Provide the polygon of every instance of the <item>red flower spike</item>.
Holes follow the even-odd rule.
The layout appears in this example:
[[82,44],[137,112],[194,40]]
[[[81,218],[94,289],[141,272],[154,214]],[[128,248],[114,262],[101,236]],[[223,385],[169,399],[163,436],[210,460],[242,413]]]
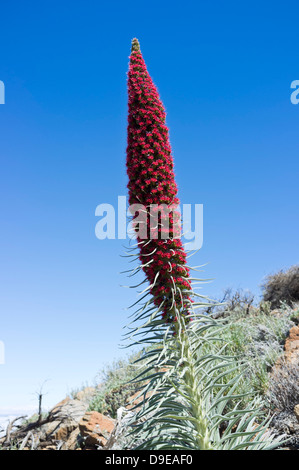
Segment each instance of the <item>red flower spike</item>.
[[[191,284],[189,280],[189,271],[186,265],[186,254],[180,238],[179,214],[176,210],[179,203],[173,168],[173,161],[168,134],[168,129],[165,124],[166,116],[165,111],[157,90],[147,70],[137,39],[133,39],[128,76],[128,119],[127,172],[129,179],[128,187],[129,193],[129,204],[143,204],[148,212],[146,219],[147,227],[147,240],[137,238],[140,251],[140,260],[145,264],[152,258],[152,264],[142,267],[151,286],[151,293],[154,297],[154,303],[159,307],[163,302],[163,310],[162,317],[168,323],[177,321],[174,304],[183,315],[189,313],[186,305],[190,305]],[[163,205],[159,208],[151,208],[152,205]],[[153,213],[157,222],[152,225]],[[138,222],[135,229],[138,233]]]

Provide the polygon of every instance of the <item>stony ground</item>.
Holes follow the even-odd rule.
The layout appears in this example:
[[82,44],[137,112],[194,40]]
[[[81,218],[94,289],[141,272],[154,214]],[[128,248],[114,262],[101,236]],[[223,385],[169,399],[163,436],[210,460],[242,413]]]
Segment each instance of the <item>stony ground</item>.
[[[92,387],[86,387],[72,397],[67,397],[59,403],[44,417],[32,417],[28,422],[20,419],[10,423],[6,432],[6,436],[0,439],[0,449],[45,450],[95,450],[128,449],[130,445],[125,432],[128,421],[132,416],[132,407],[136,402],[136,394],[131,395],[124,403],[119,403],[115,418],[110,417],[109,413],[90,410],[90,405],[99,393],[99,389]],[[278,433],[287,435],[290,440],[284,449],[293,450],[299,450],[299,383],[299,327],[296,321],[291,323],[282,347],[283,352],[269,372],[269,392],[272,396],[273,412],[273,428]],[[270,341],[269,332],[264,326],[260,326],[254,331],[258,331],[258,344],[262,352],[262,344]],[[113,389],[109,396],[119,393],[117,389]],[[281,312],[277,311],[270,314],[280,316]]]

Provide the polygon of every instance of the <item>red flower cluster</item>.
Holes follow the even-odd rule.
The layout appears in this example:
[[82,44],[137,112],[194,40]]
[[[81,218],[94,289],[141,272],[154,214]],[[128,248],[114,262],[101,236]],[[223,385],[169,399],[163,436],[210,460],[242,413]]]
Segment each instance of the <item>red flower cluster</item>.
[[[140,259],[145,273],[150,284],[154,284],[151,290],[155,303],[158,307],[163,303],[163,315],[167,321],[175,321],[174,302],[181,312],[187,313],[190,302],[189,296],[191,288],[189,277],[189,271],[186,265],[186,254],[178,234],[177,220],[179,215],[176,209],[179,203],[173,169],[173,161],[169,142],[168,129],[165,123],[166,115],[157,90],[146,68],[137,39],[133,39],[128,76],[128,92],[129,100],[127,162],[127,171],[129,178],[129,204],[142,204],[146,209],[147,239],[137,238],[140,251]],[[174,211],[169,213],[162,210],[155,231],[156,236],[152,237],[153,231],[150,221],[153,213],[149,211],[153,205],[163,206]],[[165,227],[169,228],[168,239],[164,237]],[[137,222],[135,230],[139,229]],[[167,226],[165,223],[167,217]]]

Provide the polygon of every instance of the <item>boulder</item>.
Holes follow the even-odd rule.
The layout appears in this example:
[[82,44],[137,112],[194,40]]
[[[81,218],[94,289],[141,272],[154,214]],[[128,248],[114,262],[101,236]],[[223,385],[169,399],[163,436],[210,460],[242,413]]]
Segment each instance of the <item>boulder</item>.
[[77,426],[69,435],[67,439],[64,443],[62,447],[62,450],[76,450],[79,446],[78,437],[79,439],[79,429]]
[[54,414],[58,412],[67,404],[72,400],[68,397],[66,397],[66,398],[62,400],[51,409],[51,413]]
[[[126,405],[126,409],[132,411],[132,410],[137,411],[142,407],[144,400],[144,396],[142,392],[138,391],[132,395],[127,401]],[[154,393],[152,392],[147,392],[146,394],[146,398],[148,398]]]
[[93,397],[94,397],[97,392],[97,389],[94,387],[85,387],[85,388],[81,390],[76,394],[75,398],[83,402],[89,403]]
[[82,418],[79,423],[79,427],[80,433],[85,442],[86,447],[94,447],[99,446],[103,447],[106,443],[110,435],[114,428],[116,421],[115,420],[95,411],[88,411]]
[[293,326],[290,330],[288,338],[286,339],[285,346],[285,357],[288,362],[299,362],[299,326]]
[[75,422],[78,424],[82,417],[85,413],[89,405],[76,399],[71,399],[67,398],[61,402],[53,408],[50,412],[52,414],[58,419],[67,419]]
[[86,412],[88,406],[89,405],[78,400],[73,400],[67,397],[67,398],[58,403],[49,413],[52,419],[41,427],[41,439],[46,440],[51,439],[57,441],[67,441],[74,430],[78,429],[79,422]]

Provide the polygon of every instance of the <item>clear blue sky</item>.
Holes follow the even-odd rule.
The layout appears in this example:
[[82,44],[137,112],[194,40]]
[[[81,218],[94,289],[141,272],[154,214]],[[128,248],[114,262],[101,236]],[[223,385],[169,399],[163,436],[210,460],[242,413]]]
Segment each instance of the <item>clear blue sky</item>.
[[0,409],[35,405],[34,393],[45,380],[45,406],[52,406],[71,389],[93,380],[102,365],[124,354],[118,348],[128,313],[125,309],[135,298],[135,293],[119,286],[129,281],[118,273],[128,267],[126,259],[121,258],[123,241],[99,241],[95,236],[95,207],[101,203],[116,203],[118,195],[125,195],[127,180],[125,166],[127,104],[126,77],[131,38],[138,37],[145,60],[167,110],[179,192],[182,203],[204,203],[204,246],[194,259],[195,264],[209,263],[204,275],[215,278],[203,291],[215,297],[227,287],[250,289],[259,296],[259,285],[266,274],[298,263],[298,196],[299,106],[290,104],[291,82],[299,78],[298,45],[298,2],[238,1],[157,1],[145,2],[55,1],[50,2],[18,1],[1,3],[1,51],[0,78],[6,86],[6,105],[0,105],[0,146],[1,168],[0,298],[1,306],[0,338],[6,346],[6,364],[0,366]]

